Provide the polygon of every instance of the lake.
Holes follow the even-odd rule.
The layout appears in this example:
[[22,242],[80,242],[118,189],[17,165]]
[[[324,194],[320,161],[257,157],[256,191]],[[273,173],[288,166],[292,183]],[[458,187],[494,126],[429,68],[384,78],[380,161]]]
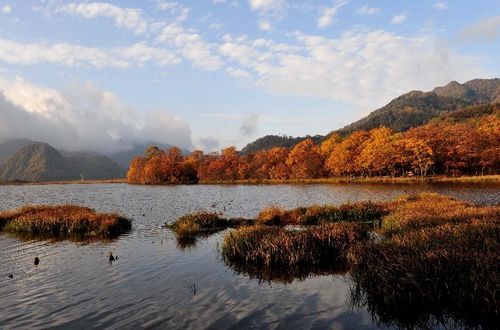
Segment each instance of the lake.
[[[402,194],[430,191],[448,195],[475,203],[492,205],[500,203],[500,188],[498,184],[475,184],[436,183],[432,184],[386,184],[264,185],[133,186],[122,184],[12,186],[0,186],[0,211],[26,204],[52,204],[69,203],[89,206],[100,211],[117,211],[133,219],[133,231],[113,241],[75,242],[27,241],[0,234],[0,328],[39,328],[60,327],[76,329],[103,328],[162,328],[219,329],[223,328],[342,329],[375,329],[388,327],[374,319],[371,313],[349,303],[349,275],[321,275],[287,283],[261,281],[236,272],[225,265],[219,256],[218,249],[223,233],[201,240],[194,246],[179,246],[171,232],[163,227],[164,222],[170,222],[187,213],[199,210],[214,210],[233,217],[255,217],[262,208],[273,205],[289,208],[314,204],[338,204],[363,200],[383,201],[392,199]],[[111,252],[119,258],[111,264],[107,256]],[[40,265],[34,266],[34,257],[40,257]]]

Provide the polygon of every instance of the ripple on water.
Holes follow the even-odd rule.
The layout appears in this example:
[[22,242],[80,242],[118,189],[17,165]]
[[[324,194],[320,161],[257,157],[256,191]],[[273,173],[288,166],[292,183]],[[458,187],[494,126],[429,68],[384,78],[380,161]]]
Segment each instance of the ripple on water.
[[[414,185],[290,185],[268,186],[195,186],[151,187],[120,185],[84,185],[0,186],[0,209],[14,208],[26,204],[51,204],[70,203],[89,206],[99,210],[120,212],[134,220],[132,232],[116,240],[103,242],[75,242],[23,241],[0,233],[0,324],[2,328],[45,328],[59,326],[70,328],[193,328],[313,328],[379,328],[373,322],[370,314],[363,309],[351,309],[349,305],[347,278],[339,275],[310,277],[290,284],[264,283],[236,274],[220,261],[217,250],[222,233],[201,241],[193,247],[180,249],[170,231],[161,227],[166,222],[170,222],[187,213],[199,210],[212,210],[236,217],[253,217],[263,208],[272,204],[290,208],[303,205],[330,203],[337,204],[359,200],[387,200],[403,194],[430,191],[441,193],[483,204],[499,204],[500,192],[497,185],[418,184]],[[108,255],[111,251],[119,259],[109,264]],[[40,265],[34,266],[34,257],[40,257]]]

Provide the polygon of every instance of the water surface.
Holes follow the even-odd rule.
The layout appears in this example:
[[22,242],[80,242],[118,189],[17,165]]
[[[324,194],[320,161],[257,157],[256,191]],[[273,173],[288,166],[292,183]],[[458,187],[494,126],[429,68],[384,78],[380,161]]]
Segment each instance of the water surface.
[[[180,248],[170,231],[162,227],[163,223],[173,221],[185,213],[200,210],[215,210],[234,217],[254,217],[264,206],[277,205],[289,208],[314,204],[339,204],[362,200],[382,201],[392,199],[402,194],[429,191],[445,194],[480,204],[499,204],[500,190],[497,184],[470,184],[436,183],[437,184],[303,185],[248,186],[244,185],[207,186],[134,186],[114,184],[78,185],[0,186],[0,210],[16,207],[26,204],[51,204],[70,203],[89,206],[101,211],[118,211],[133,219],[133,231],[116,240],[107,242],[71,242],[27,241],[0,234],[0,328],[37,328],[62,327],[75,329],[102,328],[215,328],[247,328],[374,329],[386,326],[373,321],[372,314],[363,309],[352,307],[349,301],[349,279],[347,275],[332,275],[312,277],[289,284],[262,282],[234,272],[221,261],[217,250],[223,233],[201,241],[192,248]],[[119,258],[110,265],[107,257],[110,251]],[[33,262],[35,257],[40,257],[40,264],[36,267]]]

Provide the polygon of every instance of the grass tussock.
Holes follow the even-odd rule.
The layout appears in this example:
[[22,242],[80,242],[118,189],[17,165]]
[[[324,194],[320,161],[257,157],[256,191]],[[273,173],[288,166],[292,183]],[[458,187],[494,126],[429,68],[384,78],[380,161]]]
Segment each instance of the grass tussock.
[[261,226],[243,227],[229,232],[224,238],[221,251],[223,258],[229,265],[241,263],[249,265],[268,267],[284,267],[291,270],[303,267],[318,266],[326,263],[345,268],[347,261],[347,253],[352,244],[365,240],[368,236],[368,232],[361,225],[346,223],[335,223],[308,227],[302,230],[290,230],[283,228],[271,226]]
[[426,194],[400,201],[395,211],[385,218],[383,226],[388,234],[380,241],[370,241],[352,251],[350,260],[354,266],[351,272],[354,284],[353,299],[356,304],[366,306],[384,323],[407,328],[433,328],[432,322],[445,324],[454,323],[460,327],[494,328],[500,316],[500,248],[500,226],[499,207],[482,207],[456,201],[443,196]]
[[394,208],[388,215],[383,218],[382,225],[385,234],[389,235],[425,227],[430,227],[448,223],[457,224],[474,220],[486,220],[496,218],[500,218],[500,207],[496,206],[478,206],[453,199],[453,198],[441,195],[428,193],[415,196],[409,196],[402,198],[394,203]]
[[338,222],[361,222],[365,223],[374,222],[381,220],[383,216],[389,213],[389,204],[385,203],[359,202],[360,203],[345,204],[338,207],[333,205],[325,205],[323,206],[315,205],[308,207],[301,207],[290,210],[286,210],[278,207],[274,207],[267,208],[261,211],[256,219],[256,223],[263,225],[281,226],[292,225],[314,225]]
[[17,209],[0,212],[0,226],[4,231],[13,233],[45,236],[49,235],[58,236],[72,235],[79,236],[116,236],[125,232],[131,229],[131,221],[128,219],[116,213],[99,213],[90,208],[72,205],[38,205],[36,206],[27,206]]
[[166,226],[173,231],[179,239],[184,240],[187,242],[192,241],[194,238],[206,236],[227,229],[246,225],[253,224],[252,220],[240,218],[224,218],[216,212],[197,212],[184,215],[171,224]]

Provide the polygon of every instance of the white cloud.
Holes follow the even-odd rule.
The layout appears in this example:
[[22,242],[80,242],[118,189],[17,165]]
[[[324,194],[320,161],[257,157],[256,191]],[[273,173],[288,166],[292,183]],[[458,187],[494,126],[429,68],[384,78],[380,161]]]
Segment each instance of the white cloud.
[[347,2],[348,1],[341,0],[337,0],[332,7],[325,8],[321,9],[320,14],[317,21],[317,26],[320,28],[324,28],[330,26],[333,22],[333,20],[339,9],[343,7]]
[[168,11],[171,15],[175,15],[178,22],[182,22],[186,20],[190,11],[190,9],[184,6],[177,2],[157,1],[157,8],[160,10],[164,11]]
[[2,109],[0,113],[0,141],[16,138],[26,138],[46,142],[58,148],[69,151],[86,150],[105,153],[115,152],[130,148],[133,144],[153,142],[174,144],[184,147],[191,147],[191,131],[189,125],[183,120],[169,114],[165,111],[143,114],[122,103],[117,96],[110,92],[100,90],[91,83],[69,87],[65,92],[38,86],[21,78],[12,79],[0,79],[0,105]]
[[176,7],[180,5],[176,2],[158,1],[157,2],[157,8],[160,10],[172,10],[176,8]]
[[229,67],[226,69],[227,73],[236,78],[241,78],[245,79],[253,77],[252,76],[249,72],[239,68]]
[[12,9],[10,5],[6,5],[2,7],[1,8],[1,12],[5,14],[10,14],[12,11]]
[[90,18],[95,18],[102,17],[111,18],[116,26],[122,28],[132,31],[136,34],[141,34],[147,32],[148,22],[142,10],[133,8],[123,8],[109,3],[99,2],[91,2],[87,3],[71,3],[60,7],[55,11],[67,13],[89,19]]
[[402,13],[395,16],[391,19],[391,24],[400,24],[407,20],[407,15],[403,13]]
[[187,31],[178,24],[172,23],[163,28],[157,38],[157,41],[163,43],[173,46],[182,54],[182,56],[192,61],[194,65],[204,70],[212,71],[220,68],[223,64],[218,55],[213,52],[214,45],[206,42],[203,39],[199,34],[193,31]]
[[448,6],[447,2],[440,0],[433,3],[432,7],[437,10],[445,10],[449,7]]
[[272,25],[267,21],[261,20],[259,23],[259,29],[263,31],[271,31],[272,29]]
[[6,39],[0,39],[0,60],[9,64],[28,65],[44,63],[71,66],[91,66],[99,68],[105,67],[124,68],[134,65],[142,65],[149,63],[162,66],[180,63],[180,59],[173,53],[165,49],[149,47],[144,43],[138,43],[128,47],[102,48],[85,47],[83,46],[64,43],[53,44],[39,43],[31,43],[27,44],[19,43]]
[[369,16],[380,12],[380,8],[373,7],[367,6],[369,5],[364,5],[356,10],[356,13],[363,16]]
[[324,98],[340,101],[372,109],[382,105],[393,97],[417,88],[426,90],[453,80],[465,81],[484,74],[481,60],[475,57],[461,55],[439,43],[437,39],[431,35],[405,37],[379,29],[378,31],[357,31],[347,32],[334,39],[318,36],[296,33],[296,42],[292,45],[277,44],[271,40],[259,39],[255,40],[239,37],[226,37],[226,42],[220,46],[220,53],[227,58],[228,62],[233,62],[252,76],[257,85],[274,94]]
[[493,40],[497,39],[500,34],[500,15],[495,16],[483,19],[476,23],[463,29],[460,33],[460,37],[464,40]]
[[249,4],[252,10],[262,10],[260,11],[277,10],[283,8],[285,1],[283,0],[249,0]]

